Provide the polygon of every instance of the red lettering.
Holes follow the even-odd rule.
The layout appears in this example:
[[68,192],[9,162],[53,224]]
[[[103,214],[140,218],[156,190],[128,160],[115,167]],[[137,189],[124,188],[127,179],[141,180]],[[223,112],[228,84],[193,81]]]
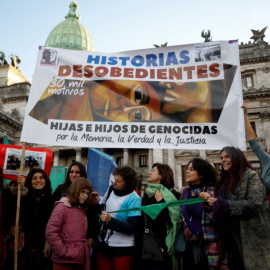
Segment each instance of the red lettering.
[[176,69],[172,68],[169,69],[169,79],[171,80],[175,79],[180,80],[182,80],[182,68],[180,67]]
[[84,75],[84,77],[89,78],[91,78],[93,75],[93,69],[92,71],[93,66],[89,65],[85,65],[87,66],[84,66],[84,72],[85,70]]
[[113,77],[120,77],[122,75],[121,70],[122,72],[121,68],[117,67],[112,67],[111,69],[110,76]]
[[150,69],[150,77],[151,79],[155,79],[155,70],[154,69]]
[[135,77],[138,78],[146,78],[148,75],[148,71],[144,69],[136,69],[136,73]]
[[132,78],[134,77],[133,74],[134,69],[132,68],[124,68],[124,72],[123,76],[125,77]]
[[101,67],[97,67],[95,70],[95,72],[96,76],[101,77],[103,77],[107,75],[109,71],[108,68],[107,68],[103,66],[99,66]]
[[218,63],[214,63],[210,65],[209,68],[209,69],[211,73],[208,75],[211,77],[218,77],[220,74],[219,65]]
[[168,70],[165,69],[158,69],[157,72],[157,79],[162,79],[160,80],[164,79],[167,79],[167,75],[166,71]]
[[82,65],[73,65],[73,77],[82,77]]
[[187,73],[187,79],[192,79],[193,75],[192,77],[192,71],[196,70],[195,69],[195,66],[190,66],[188,67],[184,67],[184,71],[188,72]]
[[207,65],[198,65],[197,68],[197,76],[199,79],[204,78],[208,78],[207,69]]
[[58,76],[69,76],[71,74],[71,70],[70,66],[66,65],[62,66],[59,66]]

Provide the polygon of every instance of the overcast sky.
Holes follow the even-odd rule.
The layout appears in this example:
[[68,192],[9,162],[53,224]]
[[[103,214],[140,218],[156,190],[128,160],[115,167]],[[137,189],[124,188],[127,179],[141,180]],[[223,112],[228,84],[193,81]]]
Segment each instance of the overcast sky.
[[[226,40],[237,39],[241,42],[248,43],[252,34],[251,29],[260,30],[267,26],[265,41],[270,42],[270,0],[228,0],[224,1],[202,0],[162,0],[76,0],[79,6],[78,13],[81,17],[81,23],[88,31],[94,43],[95,51],[104,52],[113,52],[152,48],[154,43],[159,45],[168,42],[168,46],[203,42],[201,35],[202,29],[210,29],[213,40]],[[44,1],[30,0],[7,0],[1,2],[0,51],[5,52],[6,58],[10,63],[9,57],[12,53],[19,56],[21,60],[20,68],[25,76],[32,82],[39,45],[44,45],[51,30],[58,24],[63,21],[68,13],[71,0],[48,0]]]

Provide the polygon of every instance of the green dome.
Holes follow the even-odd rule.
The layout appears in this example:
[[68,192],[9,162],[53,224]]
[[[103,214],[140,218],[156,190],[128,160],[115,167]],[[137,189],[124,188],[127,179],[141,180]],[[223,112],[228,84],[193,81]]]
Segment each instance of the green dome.
[[69,13],[65,16],[66,20],[58,24],[51,32],[48,37],[44,46],[51,47],[70,49],[79,50],[93,51],[94,47],[90,36],[88,32],[82,25],[80,22],[80,17],[77,13],[78,5],[75,0],[69,4]]

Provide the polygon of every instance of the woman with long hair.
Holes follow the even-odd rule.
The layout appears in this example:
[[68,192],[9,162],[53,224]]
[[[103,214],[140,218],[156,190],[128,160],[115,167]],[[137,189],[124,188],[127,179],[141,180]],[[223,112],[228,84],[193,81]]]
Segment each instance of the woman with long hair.
[[[147,243],[143,237],[142,244],[144,251],[149,251],[154,248],[161,250],[163,254],[162,262],[155,257],[151,258],[146,254],[142,254],[142,269],[148,270],[153,269],[167,270],[175,268],[176,259],[174,256],[174,242],[177,226],[180,216],[180,207],[170,207],[162,210],[154,220],[147,216],[146,214],[142,213],[143,226],[142,230],[149,229],[155,232],[159,239],[159,246],[155,247],[147,246],[152,243]],[[166,164],[156,163],[152,165],[152,169],[149,173],[148,186],[142,199],[142,204],[143,206],[161,203],[168,201],[176,201],[180,194],[174,190],[174,179],[173,172],[170,166]]]
[[[45,237],[45,229],[51,213],[53,205],[51,183],[49,178],[44,170],[36,167],[29,172],[25,180],[25,186],[27,187],[28,191],[27,195],[21,197],[20,226],[19,244],[20,254],[21,252],[20,260],[18,265],[19,269],[40,270],[48,269],[50,263],[47,259],[46,261],[48,248]],[[23,178],[23,176],[19,176],[19,178]],[[21,179],[18,180],[22,182]]]
[[69,188],[73,181],[80,177],[87,178],[86,168],[85,167],[82,163],[77,161],[73,161],[70,165],[67,171],[66,177],[64,183],[59,185],[56,189],[53,194],[54,201],[57,201],[61,199],[61,197],[68,195],[68,192]]
[[269,207],[264,184],[262,182],[257,172],[253,171],[250,166],[241,150],[235,147],[227,146],[221,150],[221,165],[222,167],[220,180],[216,189],[216,198],[208,197],[207,202],[213,206],[213,217],[222,235],[223,244],[228,252],[229,258],[229,264],[231,269],[244,270],[252,270],[256,269],[265,270],[269,269],[270,261],[270,224]]
[[[228,269],[225,252],[222,252],[220,239],[214,224],[211,218],[212,214],[212,208],[205,204],[182,205],[181,210],[184,221],[184,231],[186,242],[186,251],[182,254],[183,266],[183,270],[193,270],[198,269],[205,270]],[[189,186],[183,189],[182,195],[182,199],[186,199],[195,198],[200,196],[203,198],[214,197],[214,192],[217,181],[217,174],[213,166],[208,162],[199,158],[195,158],[188,163],[188,167],[186,171],[186,181]]]

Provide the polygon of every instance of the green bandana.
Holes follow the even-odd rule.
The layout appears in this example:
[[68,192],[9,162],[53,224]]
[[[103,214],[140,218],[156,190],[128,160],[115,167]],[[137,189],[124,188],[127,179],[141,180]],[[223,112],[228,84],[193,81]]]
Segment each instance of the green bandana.
[[[166,239],[167,250],[169,255],[173,255],[174,253],[174,242],[176,234],[177,222],[178,222],[181,215],[180,212],[180,207],[178,206],[173,206],[175,207],[170,207],[168,208],[171,224],[167,224],[167,235],[165,241]],[[161,184],[153,184],[149,183],[147,188],[145,192],[150,197],[154,196],[157,191],[160,191],[166,203],[167,202],[172,202],[177,201],[177,199],[172,192],[165,187]]]

